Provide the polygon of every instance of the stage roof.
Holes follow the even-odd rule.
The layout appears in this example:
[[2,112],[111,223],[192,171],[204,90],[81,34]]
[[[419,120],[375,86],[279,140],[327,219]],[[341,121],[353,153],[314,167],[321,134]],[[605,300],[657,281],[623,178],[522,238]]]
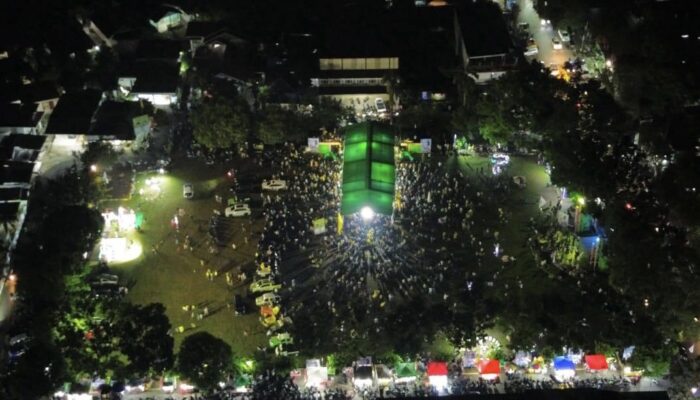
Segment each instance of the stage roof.
[[342,188],[343,192],[341,208],[342,214],[347,215],[360,211],[364,207],[369,205],[376,214],[391,215],[393,208],[395,176],[394,155],[394,138],[388,127],[375,123],[367,122],[347,127],[345,134],[345,140]]

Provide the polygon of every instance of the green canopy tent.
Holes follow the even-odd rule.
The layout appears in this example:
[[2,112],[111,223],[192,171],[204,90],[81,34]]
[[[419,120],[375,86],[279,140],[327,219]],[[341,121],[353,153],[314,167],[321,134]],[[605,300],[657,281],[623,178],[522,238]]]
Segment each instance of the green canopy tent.
[[400,362],[395,365],[395,376],[397,382],[405,382],[412,381],[416,379],[417,373],[415,363],[409,362]]
[[394,139],[388,126],[383,125],[372,122],[366,122],[350,126],[346,131],[344,150],[341,213],[345,215],[356,213],[365,207],[370,207],[376,214],[391,215],[393,210],[395,176]]
[[234,383],[234,387],[237,388],[242,388],[250,386],[252,384],[252,380],[250,376],[245,374],[240,374],[235,377]]

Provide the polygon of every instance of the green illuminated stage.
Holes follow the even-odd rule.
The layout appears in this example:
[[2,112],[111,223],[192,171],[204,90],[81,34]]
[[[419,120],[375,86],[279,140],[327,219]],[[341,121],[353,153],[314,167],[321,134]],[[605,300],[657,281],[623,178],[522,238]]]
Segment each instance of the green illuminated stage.
[[366,122],[348,127],[345,134],[343,174],[343,182],[342,187],[343,193],[341,207],[342,214],[347,215],[360,211],[363,207],[368,206],[376,213],[386,215],[391,215],[393,206],[395,177],[394,154],[394,139],[388,127],[375,123]]

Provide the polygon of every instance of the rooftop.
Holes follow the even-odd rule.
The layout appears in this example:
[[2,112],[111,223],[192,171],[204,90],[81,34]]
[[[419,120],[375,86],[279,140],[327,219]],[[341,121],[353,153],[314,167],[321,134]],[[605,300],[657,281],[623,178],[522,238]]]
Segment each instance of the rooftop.
[[100,136],[111,136],[121,140],[132,140],[135,138],[133,120],[137,113],[138,107],[138,102],[127,102],[105,101],[96,112],[94,122],[88,132],[89,135]]
[[500,9],[496,2],[485,0],[480,0],[475,2],[462,2],[455,5],[455,9],[457,13],[457,18],[461,29],[466,49],[469,56],[474,57],[504,54],[508,53],[512,50],[513,45]]
[[29,190],[24,188],[0,188],[0,202],[12,201],[21,200],[27,200],[29,196]]
[[86,134],[90,127],[93,116],[101,100],[102,95],[99,91],[93,90],[83,90],[81,91],[66,93],[61,96],[57,105],[50,117],[46,133],[49,134],[62,134],[79,135]]
[[0,184],[13,183],[30,183],[35,163],[16,161],[4,161],[0,167]]
[[36,127],[41,116],[41,113],[36,113],[35,110],[36,106],[32,107],[23,106],[18,104],[5,104],[0,106],[0,126],[7,127]]
[[46,140],[47,137],[40,135],[13,134],[4,136],[0,140],[0,147],[18,147],[26,149],[40,150]]
[[183,41],[163,39],[147,39],[139,42],[135,55],[137,59],[160,59],[175,62],[179,59],[181,51],[185,50],[185,44]]
[[131,76],[137,78],[132,91],[138,93],[176,93],[179,82],[179,68],[176,64],[161,60],[139,60],[124,67],[118,76]]

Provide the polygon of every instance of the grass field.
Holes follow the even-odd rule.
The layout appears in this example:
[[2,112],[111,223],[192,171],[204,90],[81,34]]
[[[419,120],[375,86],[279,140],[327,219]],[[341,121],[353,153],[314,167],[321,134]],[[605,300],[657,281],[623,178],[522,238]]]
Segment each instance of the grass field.
[[[107,206],[123,205],[142,212],[144,216],[143,233],[135,233],[135,238],[141,242],[143,249],[142,257],[128,263],[112,265],[112,270],[128,283],[129,290],[128,299],[134,303],[145,304],[155,302],[164,304],[173,328],[184,327],[185,333],[174,333],[176,350],[184,337],[194,332],[204,330],[228,342],[237,355],[252,355],[256,347],[265,344],[264,330],[257,319],[256,309],[249,307],[249,314],[235,317],[232,302],[234,294],[244,294],[253,274],[246,271],[248,279],[244,285],[237,279],[242,267],[251,268],[262,222],[259,218],[260,210],[253,210],[253,217],[226,218],[232,236],[226,247],[215,247],[218,253],[211,253],[208,241],[208,227],[214,208],[223,212],[224,205],[217,203],[214,198],[215,193],[221,195],[226,200],[230,183],[225,176],[225,167],[207,166],[197,161],[182,160],[174,170],[162,176],[160,196],[156,199],[147,200],[138,193],[148,175],[138,177],[134,196],[121,204],[103,204]],[[186,305],[196,305],[199,310],[207,308],[209,315],[200,320],[182,309]],[[184,199],[182,185],[186,182],[193,183],[195,192],[194,200]],[[185,214],[180,217],[178,231],[171,226],[171,220],[180,208]],[[186,235],[190,236],[192,243],[192,251],[183,247]],[[211,280],[206,277],[206,270],[217,271],[217,276]],[[233,279],[232,284],[227,284],[226,273],[230,273]],[[231,243],[236,243],[236,249],[232,250]],[[244,237],[249,238],[246,245]]]

